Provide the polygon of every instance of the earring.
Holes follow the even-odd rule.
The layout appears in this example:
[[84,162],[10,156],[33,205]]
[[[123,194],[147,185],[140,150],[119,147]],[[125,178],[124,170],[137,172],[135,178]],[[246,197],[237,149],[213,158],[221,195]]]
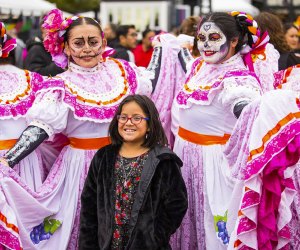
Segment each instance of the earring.
[[145,136],[146,141],[148,138],[148,131]]

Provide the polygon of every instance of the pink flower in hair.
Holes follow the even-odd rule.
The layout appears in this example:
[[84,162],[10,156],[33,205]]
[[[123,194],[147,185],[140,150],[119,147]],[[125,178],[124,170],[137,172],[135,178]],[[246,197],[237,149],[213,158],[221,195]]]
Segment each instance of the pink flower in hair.
[[67,56],[63,53],[62,53],[52,56],[52,58],[56,65],[62,68],[66,68],[68,64],[68,60]]
[[67,57],[64,51],[64,38],[63,36],[68,28],[74,20],[76,20],[79,16],[75,16],[65,19],[63,17],[63,12],[58,9],[52,10],[45,16],[43,25],[42,26],[46,31],[47,34],[43,42],[46,50],[51,54],[53,62],[58,66],[64,68],[67,66]]
[[44,22],[42,26],[44,28],[48,30],[53,32],[54,31],[58,30],[60,28],[61,24],[64,20],[62,11],[58,9],[52,9],[44,18]]

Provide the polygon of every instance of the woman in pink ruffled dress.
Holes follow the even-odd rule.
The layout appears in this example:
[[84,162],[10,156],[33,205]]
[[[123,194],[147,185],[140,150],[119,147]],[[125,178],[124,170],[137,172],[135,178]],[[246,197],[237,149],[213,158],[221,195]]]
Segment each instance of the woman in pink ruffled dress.
[[274,75],[275,81],[274,86],[278,89],[267,92],[246,107],[238,120],[224,151],[234,177],[240,180],[240,185],[235,187],[236,200],[238,217],[231,237],[228,249],[291,249],[299,249],[299,238],[299,197],[299,169],[300,147],[300,119],[299,84],[299,69],[294,67],[283,71],[279,71]]
[[249,65],[249,52],[260,46],[266,46],[265,36],[261,37],[256,23],[251,16],[244,13],[232,12],[231,14],[223,13],[212,13],[202,19],[198,31],[198,48],[202,57],[196,59],[191,68],[185,84],[177,96],[173,109],[173,119],[176,136],[174,150],[183,162],[182,172],[188,191],[189,207],[181,226],[172,239],[171,244],[173,249],[226,249],[230,239],[231,228],[229,224],[234,224],[237,214],[229,209],[233,202],[232,192],[236,181],[230,175],[230,167],[223,152],[225,146],[241,112],[246,105],[260,96],[262,91],[258,78]]
[[[26,70],[22,70],[13,65],[14,61],[14,49],[17,45],[15,39],[9,39],[6,34],[4,23],[0,22],[0,31],[1,33],[0,40],[0,105],[0,156],[2,156],[14,145],[21,134],[27,126],[26,117],[28,112],[32,105],[35,98],[35,92],[41,82],[42,84],[43,78],[39,74],[30,72]],[[16,179],[20,178],[30,187],[35,190],[41,185],[44,177],[43,172],[43,167],[40,152],[35,151],[15,166],[14,170],[8,168],[4,169],[6,173],[10,173]],[[0,227],[0,235],[2,231],[2,227]],[[1,216],[1,221],[4,221]]]
[[[6,216],[8,225],[3,226],[7,234],[6,238],[0,238],[0,244],[5,246],[10,242],[14,243],[13,249],[77,249],[80,205],[80,196],[91,160],[98,149],[109,143],[108,132],[108,126],[120,102],[128,95],[138,93],[149,95],[158,83],[158,76],[160,68],[158,57],[161,52],[161,47],[155,50],[148,69],[143,71],[125,61],[109,58],[105,49],[106,42],[100,25],[94,19],[76,16],[63,20],[62,12],[56,9],[50,12],[45,18],[43,27],[48,31],[44,43],[56,63],[62,67],[67,67],[67,71],[53,78],[47,79],[37,90],[36,99],[28,115],[29,125],[22,134],[18,141],[2,160],[3,164],[12,167],[36,148],[45,140],[51,140],[55,134],[61,133],[69,138],[69,145],[64,147],[50,171],[45,181],[38,191],[34,191],[21,180],[11,184],[12,176],[8,173],[2,185],[2,189],[0,193],[0,202],[6,206],[0,208],[0,212]],[[8,167],[1,165],[1,169]]]

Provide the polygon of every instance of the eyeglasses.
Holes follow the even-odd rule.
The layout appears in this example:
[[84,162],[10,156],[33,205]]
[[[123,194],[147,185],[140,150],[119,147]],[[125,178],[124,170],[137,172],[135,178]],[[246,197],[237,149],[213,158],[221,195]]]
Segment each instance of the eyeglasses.
[[128,123],[127,122],[129,119],[133,125],[134,123],[135,125],[139,124],[144,120],[148,121],[149,119],[150,118],[140,116],[138,115],[130,117],[129,117],[126,115],[118,115],[117,118],[118,122],[122,124]]

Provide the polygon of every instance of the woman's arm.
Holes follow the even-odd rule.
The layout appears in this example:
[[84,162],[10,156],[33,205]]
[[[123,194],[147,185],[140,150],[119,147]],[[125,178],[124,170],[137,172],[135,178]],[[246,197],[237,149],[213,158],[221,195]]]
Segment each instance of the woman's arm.
[[162,48],[161,46],[155,46],[154,49],[151,59],[151,60],[147,68],[147,72],[148,70],[151,74],[150,81],[151,79],[152,85],[152,93],[154,92],[158,79],[160,71],[161,66]]
[[2,161],[7,162],[8,165],[13,168],[13,167],[23,159],[37,148],[43,141],[49,137],[45,130],[39,127],[35,126],[28,126],[23,132],[19,138],[17,142],[3,157]]
[[176,38],[180,46],[180,50],[178,54],[179,61],[184,72],[187,73],[187,65],[193,61],[194,59],[191,53],[190,54],[190,50],[193,46],[195,37],[183,34],[181,34]]
[[187,64],[189,64],[192,60],[193,62],[193,58],[189,50],[190,49],[185,48],[181,48],[179,53],[178,56],[180,63],[184,72],[187,73]]
[[241,101],[234,105],[233,112],[236,118],[239,118],[243,110],[249,103],[249,101]]

